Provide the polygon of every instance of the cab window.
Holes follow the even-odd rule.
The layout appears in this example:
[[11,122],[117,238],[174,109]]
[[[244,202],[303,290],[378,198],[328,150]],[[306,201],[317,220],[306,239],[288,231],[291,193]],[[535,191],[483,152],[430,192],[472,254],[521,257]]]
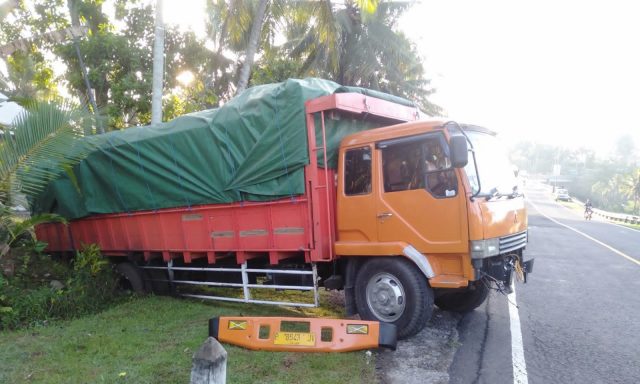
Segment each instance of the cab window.
[[369,194],[371,191],[371,179],[372,175],[371,166],[371,147],[362,147],[364,148],[359,148],[347,150],[345,154],[344,190],[346,195],[358,195]]
[[412,138],[400,139],[378,144],[378,148],[382,150],[384,192],[393,192],[417,189],[425,189],[435,197],[441,198],[456,196],[458,187],[456,175],[451,166],[448,147],[443,135],[439,133],[434,133]]

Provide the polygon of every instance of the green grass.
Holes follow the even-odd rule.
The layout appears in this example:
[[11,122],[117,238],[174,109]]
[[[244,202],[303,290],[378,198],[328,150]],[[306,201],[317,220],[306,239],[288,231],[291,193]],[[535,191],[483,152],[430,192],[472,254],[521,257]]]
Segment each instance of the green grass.
[[[239,316],[243,315],[322,316],[342,316],[333,297],[322,295],[322,309],[295,310],[277,307],[178,299],[152,296],[135,298],[101,313],[74,320],[57,322],[44,327],[0,333],[0,383],[185,383],[189,381],[192,355],[207,337],[207,322],[210,317],[225,315]],[[227,382],[232,383],[368,383],[375,381],[375,364],[366,360],[364,351],[349,353],[304,353],[251,351],[225,344],[228,353]]]

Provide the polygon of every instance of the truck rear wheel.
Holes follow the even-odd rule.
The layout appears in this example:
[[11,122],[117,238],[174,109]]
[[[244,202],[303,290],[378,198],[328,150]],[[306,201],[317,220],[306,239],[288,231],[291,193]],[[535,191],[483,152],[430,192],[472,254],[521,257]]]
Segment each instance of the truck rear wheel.
[[171,288],[168,279],[167,271],[158,269],[146,269],[145,272],[148,279],[146,289],[156,295],[169,295],[171,292]]
[[438,295],[435,299],[435,304],[441,309],[460,313],[469,312],[480,306],[486,299],[488,297],[489,291],[488,285],[483,280],[479,280],[470,284],[468,289],[464,291],[445,293]]
[[415,335],[421,330],[432,315],[433,307],[433,291],[428,285],[426,277],[411,263],[401,257],[378,257],[366,261],[359,270],[356,277],[355,292],[356,306],[361,318],[365,320],[376,320],[396,325],[399,338],[405,338]]
[[142,275],[140,271],[136,266],[129,262],[123,262],[116,265],[115,269],[119,277],[119,286],[123,289],[132,291],[140,294],[145,293],[145,288],[144,281]]

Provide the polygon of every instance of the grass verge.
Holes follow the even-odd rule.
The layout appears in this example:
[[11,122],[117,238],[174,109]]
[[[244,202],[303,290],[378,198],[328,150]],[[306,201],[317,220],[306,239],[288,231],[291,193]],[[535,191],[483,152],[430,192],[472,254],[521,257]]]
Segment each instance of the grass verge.
[[[125,303],[98,314],[74,320],[56,322],[48,326],[18,331],[0,333],[0,359],[3,367],[0,371],[0,382],[13,383],[185,383],[189,381],[192,355],[207,337],[207,322],[210,317],[226,315],[341,316],[334,297],[322,295],[323,309],[301,311],[279,307],[196,301],[154,296],[133,298]],[[225,344],[228,354],[227,381],[231,383],[370,383],[375,381],[375,363],[367,361],[364,351],[348,353],[303,353],[251,351]]]

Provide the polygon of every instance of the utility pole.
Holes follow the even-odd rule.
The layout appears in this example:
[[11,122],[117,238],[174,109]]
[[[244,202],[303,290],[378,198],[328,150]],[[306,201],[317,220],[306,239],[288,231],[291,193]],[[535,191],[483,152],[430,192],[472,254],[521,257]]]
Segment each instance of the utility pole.
[[164,64],[164,27],[162,15],[162,6],[163,0],[157,0],[156,3],[155,28],[153,67],[152,100],[152,104],[151,125],[156,125],[162,122],[162,106],[163,86]]

